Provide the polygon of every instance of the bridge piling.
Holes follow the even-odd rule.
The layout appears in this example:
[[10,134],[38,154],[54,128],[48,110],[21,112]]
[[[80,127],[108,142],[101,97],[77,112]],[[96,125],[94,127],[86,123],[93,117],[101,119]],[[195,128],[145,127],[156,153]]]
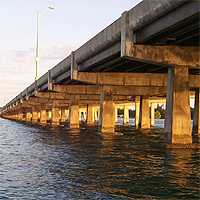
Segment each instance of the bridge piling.
[[140,96],[140,108],[139,119],[139,123],[138,128],[141,129],[146,129],[150,128],[149,117],[149,96],[145,95],[141,95],[143,96]]
[[59,108],[57,100],[52,100],[52,110],[51,121],[51,125],[55,126],[58,125],[59,125],[59,116],[60,118],[59,113],[60,108]]
[[26,114],[25,112],[26,118],[26,120],[27,122],[31,122],[31,116],[32,116],[30,108],[26,108]]
[[154,117],[155,114],[154,103],[151,103],[151,127],[154,127],[154,121],[155,115]]
[[93,110],[93,106],[88,104],[87,105],[87,120],[86,121],[88,125],[93,124],[94,119]]
[[139,117],[140,107],[139,98],[141,97],[137,96],[135,99],[135,124],[136,128],[138,128],[139,122]]
[[46,124],[47,118],[46,108],[46,104],[45,103],[41,103],[40,106],[40,123],[42,124]]
[[200,111],[199,113],[200,109],[200,97],[199,99],[200,95],[200,88],[199,88],[195,90],[195,105],[194,109],[193,122],[193,133],[198,133],[199,135],[200,131]]
[[114,114],[113,97],[113,88],[112,86],[108,86],[104,85],[105,86],[101,86],[101,92],[100,105],[100,109],[99,126],[99,132],[104,133],[113,133],[114,131]]
[[37,114],[38,110],[37,106],[33,106],[32,109],[32,123],[37,123],[38,121],[38,112]]
[[66,121],[65,116],[65,108],[61,107],[61,122],[65,122]]
[[188,75],[189,71],[187,67],[177,66],[175,67],[169,67],[168,70],[168,81],[167,88],[166,107],[165,126],[164,130],[165,134],[164,137],[164,141],[168,143],[192,143],[191,126],[191,118],[189,96],[189,92]]
[[75,95],[70,95],[69,113],[68,126],[70,128],[79,128],[79,107],[78,102]]

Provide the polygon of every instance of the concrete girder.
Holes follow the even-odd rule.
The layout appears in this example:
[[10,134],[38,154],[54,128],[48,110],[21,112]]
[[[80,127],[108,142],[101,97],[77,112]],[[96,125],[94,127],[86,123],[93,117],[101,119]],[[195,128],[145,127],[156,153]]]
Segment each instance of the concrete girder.
[[36,97],[28,97],[28,99],[27,100],[31,102],[42,103],[51,104],[52,102],[52,100],[51,99]]
[[162,74],[142,73],[127,73],[107,72],[94,72],[78,72],[74,69],[73,75],[73,79],[79,81],[91,84],[100,85],[107,85],[126,86],[167,86],[167,74]]
[[[78,72],[74,69],[73,75],[73,79],[81,82],[90,83],[88,84],[102,85],[123,86],[140,86],[145,87],[143,86],[160,87],[166,87],[167,85],[167,74],[149,73],[127,73],[107,72],[98,72],[100,73],[94,72]],[[200,76],[198,75],[189,75],[189,87],[192,88],[196,87],[196,88],[200,87]],[[53,91],[58,86],[53,86]],[[87,89],[85,89],[85,92],[87,92]]]
[[154,96],[158,95],[165,94],[167,90],[166,91],[167,87],[163,86],[164,87],[143,87],[127,86],[113,86],[113,95],[116,96],[120,95],[121,97],[121,95],[126,96],[136,96],[145,95]]
[[84,94],[85,95],[100,95],[100,86],[92,85],[53,85],[53,89],[52,90],[56,92],[71,94],[75,94],[80,95]]
[[64,93],[52,92],[47,92],[49,93],[45,92],[40,92],[36,91],[35,93],[35,97],[43,98],[48,99],[63,100],[68,100],[70,99],[70,95]]
[[[66,93],[70,92],[71,94],[75,94],[80,95],[80,100],[84,98],[85,99],[91,99],[90,95],[91,96],[96,98],[93,98],[94,101],[97,98],[94,96],[98,96],[96,97],[99,98],[100,92],[100,86],[92,85],[53,85],[53,91],[57,92]],[[156,87],[145,87],[127,86],[112,86],[113,88],[113,95],[116,96],[122,96],[149,95],[151,96],[161,94],[166,94],[166,86]]]
[[29,107],[36,106],[40,106],[40,104],[36,102],[27,100],[21,100],[21,104],[20,102],[22,108],[23,107]]
[[174,66],[178,65],[179,66],[183,66],[191,68],[200,68],[200,62],[199,57],[200,51],[198,46],[167,46],[147,45],[137,45],[132,43],[127,47],[129,50],[125,57],[144,62],[148,62],[150,63],[169,66],[169,65]]

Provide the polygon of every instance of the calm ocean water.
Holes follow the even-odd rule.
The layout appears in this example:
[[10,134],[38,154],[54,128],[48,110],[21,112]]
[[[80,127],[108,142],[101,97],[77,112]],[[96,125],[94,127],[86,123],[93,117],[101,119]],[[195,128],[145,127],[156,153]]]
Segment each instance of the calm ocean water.
[[[163,120],[156,121],[156,128],[146,131],[138,131],[132,126],[116,126],[116,131],[123,132],[124,136],[101,135],[97,134],[97,126],[88,126],[83,125],[79,130],[68,130],[64,127],[58,127],[54,128],[47,126],[34,125],[16,122],[0,118],[0,199],[54,199],[58,200],[63,199],[104,199],[108,200],[127,199],[199,199],[199,151],[191,149],[165,149],[154,145],[163,140]],[[196,142],[200,139],[196,135],[193,140]]]

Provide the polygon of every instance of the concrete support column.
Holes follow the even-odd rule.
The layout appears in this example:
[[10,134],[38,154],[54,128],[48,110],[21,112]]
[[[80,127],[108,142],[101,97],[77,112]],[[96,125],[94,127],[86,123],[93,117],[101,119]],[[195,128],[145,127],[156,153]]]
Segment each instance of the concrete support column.
[[95,111],[95,107],[93,107],[92,110],[92,116],[93,122],[97,122],[96,121],[94,113]]
[[51,120],[51,110],[47,110],[46,112],[47,118],[47,120]]
[[41,103],[40,106],[40,123],[42,124],[46,124],[47,118],[46,107],[45,103]]
[[67,120],[68,122],[69,116],[69,110],[66,110],[66,114]]
[[26,111],[26,121],[30,122],[31,121],[32,113],[31,115],[31,111],[32,110],[28,109]]
[[125,105],[124,107],[123,120],[123,124],[126,125],[127,123],[127,110]]
[[119,108],[115,107],[115,124],[117,124],[118,114],[118,109]]
[[81,122],[82,117],[82,113],[80,108],[79,110],[79,121]]
[[98,121],[98,117],[97,114],[98,116],[98,111],[96,109],[94,112],[95,121],[97,122]]
[[140,108],[139,119],[139,123],[138,128],[145,129],[150,128],[149,117],[149,96],[140,96]]
[[13,115],[13,119],[17,119],[17,115],[16,110]]
[[199,88],[195,90],[195,105],[194,109],[193,122],[193,133],[200,133],[200,111],[199,113],[200,105],[200,97],[199,99],[200,95],[200,88]]
[[101,133],[108,132],[114,132],[114,115],[113,98],[113,87],[111,86],[101,86],[100,104],[100,108],[99,125],[99,132],[103,132]]
[[127,115],[126,119],[126,123],[129,123],[129,106],[127,107],[126,105],[125,109],[126,107],[126,115]]
[[180,66],[175,66],[177,67],[172,67],[168,68],[168,79],[167,88],[166,105],[165,124],[164,133],[165,131],[164,137],[164,141],[168,143],[180,143],[184,144],[188,143],[192,143],[191,124],[190,100],[189,91],[189,85],[188,81],[189,77],[189,72],[188,68]]
[[12,117],[14,117],[11,119],[16,119],[16,114],[14,112]]
[[129,110],[127,106],[124,106],[124,124],[125,126],[128,122],[129,124]]
[[52,100],[52,108],[51,119],[51,123],[54,127],[54,125],[59,125],[59,117],[60,117],[59,113],[60,107],[59,109],[58,102],[56,100]]
[[25,108],[22,108],[21,115],[21,120],[24,121],[26,120],[26,113]]
[[97,122],[99,122],[100,114],[100,110],[97,110]]
[[141,97],[137,96],[135,98],[135,124],[136,128],[138,128],[139,122],[139,115],[140,108],[140,104],[139,100],[140,102],[140,98]]
[[36,114],[38,114],[38,119],[40,119],[40,111]]
[[68,127],[73,128],[79,128],[79,108],[78,103],[76,99],[76,96],[74,95],[70,95],[70,99],[69,112],[69,116]]
[[38,115],[37,110],[37,106],[33,106],[32,109],[32,123],[37,123],[38,121]]
[[18,114],[15,110],[14,120],[15,118],[17,121],[18,118]]
[[87,114],[84,110],[83,113],[83,118],[85,122],[87,118]]
[[87,105],[87,124],[93,124],[93,119],[94,121],[93,114],[93,109],[92,105]]
[[155,122],[154,124],[155,114],[154,103],[151,103],[151,127],[154,127]]
[[65,108],[61,108],[61,122],[65,122],[66,121],[65,116]]

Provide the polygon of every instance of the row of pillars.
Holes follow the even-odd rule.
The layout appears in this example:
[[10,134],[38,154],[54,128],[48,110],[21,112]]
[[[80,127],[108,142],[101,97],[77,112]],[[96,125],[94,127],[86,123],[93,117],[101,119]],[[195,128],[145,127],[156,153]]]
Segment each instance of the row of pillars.
[[[87,124],[91,124],[95,122],[99,122],[99,132],[114,132],[114,126],[117,121],[118,112],[117,111],[119,107],[113,102],[112,97],[112,91],[108,92],[111,87],[107,86],[102,86],[103,93],[101,95],[101,102],[100,106],[87,105],[87,108],[79,108],[79,105],[75,105],[71,102],[68,109],[59,107],[56,100],[52,100],[52,108],[47,110],[45,102],[40,104],[40,108],[36,106],[29,107],[16,110],[14,114],[6,116],[8,118],[30,121],[34,123],[40,122],[42,124],[46,124],[49,120],[52,125],[59,125],[60,122],[65,122],[67,117],[68,121],[69,127],[74,128],[79,128],[79,123],[82,117]],[[151,112],[149,106],[149,96],[139,96],[135,98],[135,127],[143,129],[150,128],[150,126],[154,126],[154,103],[151,103]],[[199,111],[199,90],[196,90],[195,97],[194,119],[193,122],[193,132],[198,133],[200,132]],[[129,106],[124,106],[124,124],[127,124],[129,121]],[[151,121],[148,119],[151,115]],[[150,115],[149,110],[152,114]]]
[[[42,124],[46,124],[48,120],[53,125],[59,125],[60,122],[65,122],[67,118],[69,123],[69,127],[75,128],[79,128],[79,123],[82,119],[88,123],[86,124],[92,124],[95,122],[99,122],[100,132],[114,132],[114,124],[117,124],[118,108],[120,107],[115,104],[110,100],[108,101],[103,101],[103,103],[100,107],[96,106],[88,105],[84,108],[81,108],[77,105],[71,105],[68,109],[61,107],[63,108],[57,107],[56,100],[52,100],[52,109],[47,109],[45,103],[40,103],[40,108],[37,106],[32,106],[32,108],[28,107],[17,110],[14,114],[7,116],[9,118],[20,120],[30,121],[34,123],[40,122]],[[143,129],[149,128],[154,126],[154,113],[155,111],[154,107],[154,103],[149,104],[149,96],[137,96],[135,103],[135,127]],[[194,118],[193,127],[193,132],[198,133],[200,132],[199,125],[199,93],[200,92],[196,91],[195,100]],[[124,124],[129,123],[129,106],[123,106],[124,110]],[[108,103],[109,105],[111,101],[112,107],[108,109]],[[151,115],[149,112],[149,106],[150,104],[151,110]],[[151,120],[149,120],[149,116],[151,116]],[[101,107],[103,105],[103,110]],[[102,113],[101,115],[100,110]]]
[[[176,66],[168,69],[168,82],[167,86],[166,107],[164,135],[164,141],[168,143],[192,143],[191,116],[189,97],[190,98],[189,92],[190,90],[188,82],[189,72],[188,68],[184,68],[180,66]],[[101,86],[99,113],[98,117],[99,123],[99,132],[106,133],[114,133],[115,117],[115,111],[113,97],[114,90],[112,86],[106,85]],[[149,128],[149,96],[143,95],[139,97],[139,101],[140,105],[136,112],[139,110],[139,115],[137,114],[135,115],[139,116],[138,124],[138,128]],[[74,128],[79,128],[79,107],[78,102],[76,99],[76,95],[70,95],[69,114],[68,121],[69,127]],[[193,127],[193,132],[200,133],[200,114],[199,110],[200,104],[199,94],[200,92],[200,88],[195,88],[195,103]],[[58,102],[55,100],[53,100],[51,111],[51,121],[52,125],[59,125],[59,112],[60,108]],[[41,104],[40,109],[40,121],[41,123],[46,121],[46,109],[45,104]],[[92,109],[92,105],[87,105],[87,123],[93,122]],[[33,105],[32,112],[32,122],[37,121],[38,115],[35,107]],[[30,119],[30,115],[29,112],[26,112],[27,119]],[[62,110],[61,112],[61,119],[62,117]],[[136,107],[137,109],[137,102]]]
[[[150,103],[148,106],[148,102],[149,103],[147,100],[146,108],[142,110],[141,108],[141,113],[143,110],[143,119],[141,116],[141,120],[142,120],[139,124],[140,108],[140,102],[138,101],[139,102],[135,102],[135,126],[138,128],[147,128],[154,127],[155,121],[154,122],[155,116],[155,112],[154,103]],[[123,106],[124,111],[123,120],[123,124],[125,125],[129,123],[129,110],[130,106]],[[118,109],[119,108],[115,106],[115,123],[117,123]],[[150,122],[149,124],[149,119],[148,114],[149,116],[148,108],[150,104],[151,111],[150,112]],[[140,127],[139,125],[140,123]],[[144,117],[145,116],[147,117]]]
[[[78,128],[79,127],[79,123],[82,119],[88,123],[86,124],[92,124],[99,121],[100,111],[100,110],[99,106],[86,105],[88,106],[84,108],[79,108],[79,106],[77,105],[72,105],[70,109],[56,107],[56,101],[53,101],[52,105],[52,109],[47,109],[45,103],[41,103],[40,106],[41,107],[35,106],[23,108],[16,110],[14,114],[7,116],[9,118],[25,121],[36,123],[38,122],[42,124],[46,124],[49,121],[53,125],[59,125],[60,122],[66,122],[67,119],[70,122],[69,127],[74,127]],[[150,102],[146,101],[147,105],[143,103],[146,107],[144,106],[146,113],[142,108],[141,111],[143,110],[143,119],[141,116],[141,121],[139,124],[139,117],[140,109],[139,111],[140,106],[140,102],[136,102],[135,105],[135,126],[139,128],[148,128],[150,127],[149,122],[149,103]],[[129,107],[131,106],[123,106],[124,110],[124,125],[125,125],[130,122],[129,121]],[[151,126],[154,126],[154,103],[151,103]],[[115,104],[113,104],[113,106],[115,110],[114,116],[115,120],[114,119],[115,124],[117,123],[118,111],[119,106]]]

